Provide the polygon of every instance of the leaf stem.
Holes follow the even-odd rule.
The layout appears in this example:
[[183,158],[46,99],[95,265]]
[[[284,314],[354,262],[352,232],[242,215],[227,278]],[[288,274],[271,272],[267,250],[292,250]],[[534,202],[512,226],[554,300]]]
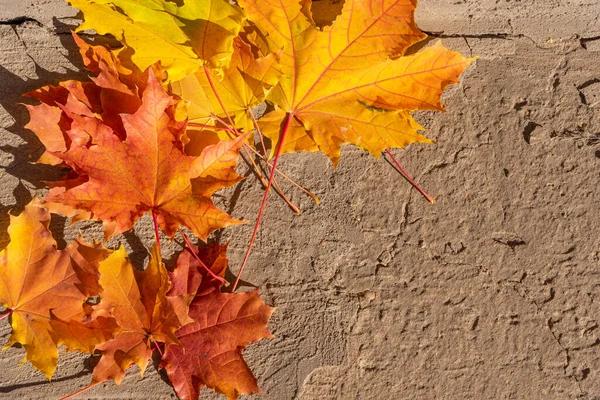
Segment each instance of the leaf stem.
[[[259,157],[264,161],[269,164],[270,170],[272,167],[268,160],[266,156],[266,149],[264,143],[262,134],[258,128],[258,125],[256,125],[261,143],[263,149],[264,155],[260,153],[256,150],[246,143],[244,143],[244,148],[245,152],[251,151]],[[285,179],[304,192],[308,195],[314,200],[316,204],[320,204],[320,201],[317,196],[307,189],[297,183],[280,170],[276,168],[275,170]],[[227,130],[235,136],[239,136],[239,132],[229,127],[220,129]],[[224,125],[227,123],[219,117],[213,114],[213,118]],[[259,177],[262,176],[259,172]],[[194,123],[190,123],[191,126]]]
[[224,127],[203,124],[192,122],[188,122],[188,126],[200,128],[204,129],[219,130],[224,130],[229,131],[233,133],[235,133],[235,131],[228,126],[222,126]]
[[[219,122],[224,126],[223,130],[227,130],[228,131],[236,137],[238,137],[241,133],[239,132],[235,126],[231,126],[225,121],[217,115],[213,113],[212,112],[211,116],[215,121]],[[218,97],[218,93],[214,95]]]
[[[252,165],[260,181],[264,188],[266,188],[268,183],[257,164],[255,162],[251,154],[249,154],[248,149],[249,147],[251,150],[251,147],[244,143],[245,147],[243,149],[246,156],[250,161],[249,161]],[[288,205],[296,214],[301,214],[300,210],[285,194],[281,189],[275,180],[274,182],[276,191]]]
[[[252,110],[253,109],[247,109],[250,114],[252,121],[253,119],[253,124],[255,128],[259,134],[259,138],[263,152],[263,153],[266,159],[267,154],[266,147],[264,142],[263,135],[261,131],[256,118]],[[266,160],[265,160],[265,161],[269,162]]]
[[[313,193],[296,182],[279,169],[277,168],[274,170],[281,175],[285,179],[292,184],[309,196],[314,200],[316,204],[320,204],[320,199]],[[260,157],[264,161],[269,165],[271,170],[272,166],[268,160],[261,154],[254,149],[248,145],[248,149]]]
[[154,345],[156,349],[159,353],[161,356],[162,358],[163,356],[163,352],[160,348],[159,344],[155,339],[151,339],[151,340]]
[[289,130],[293,116],[293,114],[288,113],[287,118],[278,143],[267,187],[264,194],[257,218],[248,248],[237,276],[231,292],[235,292],[241,276],[250,256],[254,244],[260,225],[272,183],[274,179],[276,169],[286,136]]
[[229,286],[229,282],[228,282],[223,278],[217,275],[205,265],[205,264],[196,253],[193,249],[193,245],[185,233],[179,228],[178,230],[185,242],[187,247],[184,248],[193,255],[193,256],[199,263],[212,277],[220,282],[225,286]]
[[426,193],[408,174],[402,167],[390,151],[386,148],[385,152],[391,159],[393,163],[399,171],[402,176],[416,189],[418,190],[420,194],[424,196],[431,204],[435,204],[436,200]]
[[60,399],[61,400],[67,400],[72,398],[88,390],[102,382],[95,382],[67,396]]
[[[260,139],[263,151],[265,158],[263,158],[267,165],[267,170],[270,175],[272,172],[272,167],[266,158],[266,148],[263,139],[263,135],[251,109],[247,109],[253,121],[253,123]],[[296,214],[301,214],[300,209],[293,204],[287,197],[279,185],[277,180],[273,180],[273,184],[276,190],[292,208]]]
[[204,66],[204,69],[207,80],[221,107],[227,118],[229,122],[231,127],[237,132],[237,130],[234,123],[225,106],[218,93],[210,75],[210,71],[209,71],[208,67]]
[[13,312],[13,310],[12,309],[8,309],[5,313],[0,316],[0,320],[2,320],[6,318],[12,314]]
[[[240,134],[235,125],[223,102],[218,93],[210,75],[209,69],[205,65],[204,69],[207,80],[212,90],[228,120],[231,129],[229,131],[236,136],[239,136]],[[292,210],[298,214],[302,213],[297,206],[293,203],[289,199],[280,188],[276,181],[275,183],[276,189],[278,193],[290,207]],[[252,158],[248,153],[248,152],[245,146],[244,150],[251,162],[260,179],[262,184],[266,187],[265,183],[266,183],[258,167]],[[220,122],[227,127],[227,124],[220,118],[214,114],[215,119]]]
[[157,214],[155,210],[152,210],[152,214],[154,227],[155,233],[156,242],[157,242],[159,249],[159,253],[160,251],[160,234],[159,230],[158,219]]
[[[244,145],[246,146],[263,160],[268,166],[270,173],[272,166],[266,156],[267,153],[263,138],[262,132],[261,132],[257,121],[251,109],[248,109],[250,115],[254,123],[255,127],[259,134],[259,137],[264,155],[260,153],[251,147],[246,144]],[[320,200],[317,196],[307,189],[300,185],[296,182],[290,178],[284,173],[278,169],[276,170],[283,178],[287,180],[295,186],[313,199],[317,205],[320,204]]]

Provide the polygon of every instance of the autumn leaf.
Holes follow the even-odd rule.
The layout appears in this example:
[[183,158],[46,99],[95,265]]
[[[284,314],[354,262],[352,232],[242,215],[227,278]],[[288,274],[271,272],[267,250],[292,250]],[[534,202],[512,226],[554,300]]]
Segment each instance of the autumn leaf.
[[[249,110],[263,102],[268,91],[272,87],[278,83],[280,74],[279,67],[275,54],[269,54],[263,57],[255,58],[251,46],[237,37],[234,41],[234,50],[230,66],[223,71],[218,73],[213,70],[201,70],[184,78],[177,82],[172,83],[173,91],[184,99],[189,101],[188,117],[191,124],[213,125],[220,121],[228,122],[228,115],[232,118],[234,125],[241,131],[248,132],[254,130],[254,125]],[[222,104],[226,108],[227,114],[223,111]],[[220,95],[216,96],[215,91]]]
[[77,131],[78,127],[73,125],[72,114],[98,118],[124,137],[123,127],[119,114],[123,113],[134,114],[141,105],[141,95],[137,92],[145,87],[145,80],[139,72],[124,68],[114,53],[101,46],[90,46],[73,33],[74,40],[79,47],[85,67],[97,76],[92,78],[92,82],[84,82],[69,80],[61,83],[57,86],[45,86],[24,95],[38,100],[42,103],[38,105],[26,105],[30,115],[30,121],[25,127],[33,131],[45,147],[46,151],[37,162],[52,165],[64,164],[62,160],[52,154],[58,152],[66,152],[72,145],[86,145],[89,137],[85,134],[73,139],[66,133],[71,130]]
[[71,350],[90,351],[95,345],[111,338],[116,327],[108,317],[92,320],[86,309],[85,303],[88,296],[98,294],[98,275],[97,268],[99,261],[107,257],[108,251],[97,245],[88,244],[80,239],[72,243],[64,250],[59,250],[48,228],[50,221],[50,212],[35,198],[18,217],[12,216],[8,230],[11,240],[9,244],[0,254],[0,303],[9,310],[13,331],[5,349],[16,343],[22,344],[26,351],[25,361],[29,361],[50,379],[55,371],[58,358],[58,346],[64,344]]
[[282,51],[280,63],[284,75],[277,86],[273,88],[267,99],[278,108],[265,116],[261,123],[262,132],[276,144],[283,139],[281,152],[322,150],[335,164],[339,160],[341,144],[352,143],[379,157],[382,150],[392,147],[403,147],[413,142],[431,142],[418,132],[423,129],[409,114],[414,110],[441,110],[440,95],[449,84],[456,83],[459,75],[472,61],[437,44],[412,55],[404,55],[409,46],[427,37],[416,26],[413,18],[417,0],[346,0],[342,13],[331,26],[317,29],[310,14],[310,1],[284,0],[265,1],[239,0],[240,5],[260,31],[267,32],[266,39],[272,51]]
[[169,275],[172,282],[172,286],[168,294],[170,296],[183,296],[190,293],[194,296],[198,294],[203,294],[206,290],[210,291],[221,288],[222,282],[209,275],[192,254],[195,253],[208,269],[209,269],[217,276],[224,277],[228,262],[226,255],[227,245],[220,245],[216,242],[207,247],[200,247],[192,246],[178,256],[175,267]]
[[146,270],[136,270],[129,260],[123,246],[99,265],[100,279],[99,281],[104,290],[100,304],[95,308],[95,312],[110,311],[123,331],[110,340],[95,347],[103,355],[93,372],[92,384],[112,379],[119,385],[122,381],[129,365],[138,364],[142,377],[149,362],[156,343],[179,343],[173,331],[181,326],[181,315],[186,315],[191,296],[166,296],[171,284],[166,270],[161,260],[158,245],[152,248],[152,256]]
[[[258,294],[258,290],[244,293],[220,293],[221,283],[196,264],[195,259],[186,253],[181,253],[174,272],[177,276],[172,291],[173,295],[194,292],[195,296],[189,308],[189,315],[194,321],[176,331],[176,335],[181,345],[173,344],[167,345],[160,366],[165,369],[180,399],[198,399],[201,387],[205,386],[225,395],[230,399],[237,399],[239,395],[260,392],[256,379],[242,357],[241,351],[250,343],[272,337],[266,325],[274,309],[263,303]],[[208,250],[201,250],[197,253],[203,261],[215,274],[220,275],[224,272],[226,264],[224,254],[226,247],[214,246]]]
[[35,132],[39,139],[45,147],[46,151],[42,154],[38,160],[39,163],[54,165],[58,165],[62,163],[61,159],[52,155],[51,152],[57,152],[66,151],[66,145],[63,133],[68,129],[67,121],[63,117],[63,111],[58,107],[42,103],[36,106],[26,105],[30,115],[30,122],[24,127]]
[[165,0],[67,0],[71,5],[83,12],[85,20],[76,31],[94,29],[100,34],[111,34],[127,47],[125,51],[140,70],[144,70],[159,61],[168,72],[170,80],[178,80],[206,65],[213,68],[227,67],[233,51],[232,42],[241,28],[241,24],[245,17],[239,8],[231,5],[225,0],[187,1],[180,6],[173,2]]
[[53,331],[60,340],[60,344],[66,347],[67,351],[79,351],[84,353],[93,354],[97,346],[111,339],[121,331],[121,329],[114,318],[107,313],[103,316],[99,315],[94,315],[90,305],[84,304],[82,312],[73,316],[68,320],[63,320],[59,318],[51,312],[50,324]]
[[184,155],[182,139],[185,133],[186,121],[180,121],[176,116],[178,112],[178,102],[167,94],[154,75],[153,70],[149,69],[147,75],[148,80],[142,96],[142,104],[134,114],[121,114],[125,138],[119,137],[112,128],[97,118],[71,113],[66,107],[62,108],[72,121],[71,128],[67,133],[72,142],[81,141],[77,146],[71,145],[68,151],[52,153],[72,168],[85,181],[78,185],[61,185],[60,181],[54,183],[47,197],[48,201],[61,203],[73,208],[93,212],[93,217],[116,224],[111,234],[117,234],[131,229],[135,221],[147,211],[155,212],[161,229],[172,238],[180,225],[188,226],[203,241],[213,230],[240,223],[213,205],[210,197],[216,190],[236,183],[240,179],[235,172],[237,155],[245,136],[206,147],[198,157]]
[[[71,115],[80,115],[99,118],[103,123],[109,126],[121,137],[126,136],[119,113],[135,113],[141,104],[141,93],[147,80],[141,72],[123,67],[115,53],[101,46],[91,46],[73,33],[74,40],[79,47],[85,67],[98,76],[91,78],[93,82],[83,82],[71,80],[62,82],[57,86],[45,86],[24,95],[39,100],[43,104],[35,105],[27,105],[31,118],[26,127],[35,133],[47,150],[36,162],[45,164],[67,166],[61,158],[57,157],[52,153],[68,151],[71,147],[81,145],[86,146],[90,136],[85,132],[89,127],[81,125],[81,119],[75,122]],[[70,207],[64,204],[45,201],[45,206],[52,212],[64,215],[71,219],[71,223],[93,218],[91,212]],[[58,186],[69,189],[86,182],[89,178],[71,171],[59,184],[48,182],[50,187]],[[107,238],[116,230],[113,221],[103,221]]]

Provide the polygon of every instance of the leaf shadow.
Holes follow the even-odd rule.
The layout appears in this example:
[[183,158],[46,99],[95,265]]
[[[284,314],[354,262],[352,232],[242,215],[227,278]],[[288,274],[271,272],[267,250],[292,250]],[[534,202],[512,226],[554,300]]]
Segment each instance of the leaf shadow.
[[131,249],[128,254],[135,267],[141,270],[145,267],[147,261],[149,260],[150,254],[147,247],[144,244],[138,235],[136,235],[134,231],[130,230],[123,233],[122,235],[125,241]]
[[[51,379],[53,383],[68,381],[90,375],[95,365],[98,361],[99,357],[91,355],[85,359],[84,364],[84,369],[78,372],[65,376],[58,378]],[[9,393],[20,389],[27,388],[31,388],[36,386],[47,385],[52,383],[47,380],[43,379],[38,381],[15,384],[3,386],[0,386],[0,393]]]
[[[0,148],[3,162],[0,166],[3,175],[14,177],[18,181],[12,192],[17,205],[0,205],[0,244],[4,245],[8,240],[6,229],[9,223],[8,211],[12,210],[12,214],[18,214],[31,199],[31,192],[45,188],[44,181],[58,179],[64,175],[64,168],[32,163],[43,153],[44,147],[34,134],[24,127],[29,121],[29,114],[23,103],[35,104],[35,102],[22,96],[25,93],[47,85],[55,85],[67,79],[88,79],[76,45],[70,34],[65,34],[69,27],[54,17],[54,27],[48,27],[36,21],[26,21],[10,26],[14,34],[21,42],[24,56],[21,63],[29,63],[33,67],[30,77],[23,77],[9,69],[11,64],[7,61],[4,65],[0,64],[0,107],[4,110],[5,118],[13,123],[3,126],[7,140]],[[42,67],[35,58],[35,50],[30,50],[26,41],[19,33],[28,29],[48,30],[59,39],[61,47],[67,51],[61,53],[66,62],[57,71],[50,71]]]
[[9,241],[7,229],[9,225],[10,221],[9,213],[13,215],[19,215],[23,210],[25,205],[29,203],[32,199],[32,195],[22,182],[19,182],[13,190],[13,195],[16,200],[17,205],[8,205],[0,204],[0,248],[5,248]]

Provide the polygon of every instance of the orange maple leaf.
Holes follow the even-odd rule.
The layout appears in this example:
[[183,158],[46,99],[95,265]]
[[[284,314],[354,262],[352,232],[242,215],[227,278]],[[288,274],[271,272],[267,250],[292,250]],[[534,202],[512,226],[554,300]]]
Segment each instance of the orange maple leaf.
[[[199,267],[197,261],[186,253],[181,253],[175,271],[171,274],[173,281],[177,280],[169,294],[173,295],[194,292],[195,296],[190,305],[189,315],[194,321],[184,326],[175,332],[180,344],[167,344],[160,366],[165,369],[180,399],[198,399],[201,387],[205,386],[225,395],[230,399],[237,399],[239,395],[260,392],[256,379],[242,357],[241,351],[250,343],[272,337],[266,326],[274,309],[265,304],[259,297],[258,290],[244,293],[220,293],[221,283],[209,275],[205,269]],[[225,256],[226,246],[215,245],[207,250],[202,248],[197,253],[203,261],[215,274],[220,275],[224,273],[227,263]]]
[[[71,139],[67,134],[73,122],[68,114],[75,114],[99,118],[120,135],[124,135],[122,124],[119,114],[124,113],[133,114],[141,106],[141,91],[145,86],[145,80],[139,72],[124,67],[114,53],[101,46],[92,46],[86,43],[74,33],[74,39],[79,48],[85,67],[98,76],[91,78],[93,82],[83,82],[72,80],[62,82],[57,86],[45,86],[24,95],[43,102],[37,106],[26,105],[30,115],[30,122],[25,126],[34,132],[47,149],[37,162],[53,165],[61,164],[62,160],[51,153],[67,151],[72,146]],[[83,137],[84,144],[87,139]]]
[[[281,153],[297,151],[322,151],[336,164],[339,158],[342,143],[352,143],[379,157],[382,150],[392,147],[404,147],[413,142],[431,142],[418,132],[424,129],[409,115],[412,110],[441,110],[440,97],[447,85],[457,82],[457,78],[473,59],[468,59],[437,44],[412,55],[403,55],[411,45],[427,37],[416,26],[414,17],[417,0],[349,0],[345,2],[342,13],[332,25],[319,30],[314,24],[310,11],[310,1],[284,0],[240,0],[239,3],[253,23],[263,32],[272,52],[282,52],[280,61],[283,77],[266,99],[278,108],[260,120],[261,131],[276,144],[282,141]],[[282,130],[282,120],[286,128]]]
[[92,385],[110,379],[120,384],[124,377],[128,367],[133,364],[138,364],[142,377],[152,355],[152,349],[158,343],[179,343],[174,333],[183,323],[191,321],[187,316],[189,303],[192,297],[186,294],[179,296],[166,296],[171,284],[166,270],[161,260],[158,245],[152,248],[152,257],[146,269],[142,271],[135,269],[129,260],[123,247],[116,251],[99,265],[100,283],[104,290],[100,304],[95,307],[95,312],[109,311],[123,330],[112,339],[97,346],[96,350],[103,354],[93,372]]
[[[59,132],[65,135],[65,145],[47,150],[49,155],[63,161],[77,173],[76,178],[53,183],[47,200],[93,213],[91,217],[101,219],[111,227],[109,234],[114,235],[130,229],[137,218],[149,211],[155,213],[162,230],[172,237],[180,225],[188,226],[201,240],[206,240],[209,233],[216,229],[240,223],[213,205],[210,197],[217,190],[237,183],[240,178],[235,172],[238,152],[243,143],[245,136],[206,147],[198,157],[187,156],[183,151],[186,123],[182,120],[180,103],[167,94],[150,68],[146,73],[140,105],[136,105],[134,93],[127,97],[127,108],[137,108],[133,114],[119,114],[120,123],[110,117],[118,115],[117,98],[108,96],[112,108],[102,114],[102,120],[80,100],[74,99],[71,103],[77,105],[70,108],[68,99],[60,109],[70,121],[70,129]],[[118,76],[118,64],[113,60],[112,73],[102,72],[97,81],[115,80]],[[101,100],[117,89],[104,89],[101,93]],[[97,65],[109,65],[107,52]],[[34,118],[29,128],[38,131],[32,124],[39,119]],[[122,91],[130,90],[127,85],[122,84]],[[67,99],[75,96],[69,91]],[[119,86],[114,82],[106,87]],[[52,138],[59,134],[53,131]],[[42,98],[39,92],[35,97]]]
[[50,212],[35,198],[18,217],[12,216],[8,231],[12,241],[0,254],[0,303],[9,309],[13,331],[5,349],[18,342],[27,350],[24,361],[28,360],[50,380],[55,370],[58,357],[58,346],[62,344],[71,350],[92,352],[95,345],[109,339],[115,332],[116,326],[111,320],[103,317],[92,320],[85,302],[88,296],[99,294],[97,265],[99,261],[107,257],[109,252],[98,245],[89,244],[80,239],[72,243],[64,250],[59,250],[48,228],[50,221]]
[[233,185],[241,179],[235,172],[238,152],[245,138],[222,141],[213,146],[203,147],[197,156],[189,157],[184,154],[185,128],[184,104],[169,96],[154,76],[154,71],[161,72],[156,66],[145,73],[123,67],[114,53],[100,46],[90,46],[74,35],[87,69],[99,75],[90,82],[66,81],[55,87],[45,87],[27,94],[43,102],[37,106],[28,106],[32,118],[27,127],[35,133],[46,147],[46,152],[39,161],[55,165],[66,164],[76,171],[63,180],[50,183],[51,191],[47,199],[53,209],[77,220],[95,218],[104,220],[106,238],[130,229],[137,218],[149,210],[156,212],[161,228],[171,237],[180,225],[185,225],[203,240],[215,229],[240,223],[213,205],[210,196],[219,189]]

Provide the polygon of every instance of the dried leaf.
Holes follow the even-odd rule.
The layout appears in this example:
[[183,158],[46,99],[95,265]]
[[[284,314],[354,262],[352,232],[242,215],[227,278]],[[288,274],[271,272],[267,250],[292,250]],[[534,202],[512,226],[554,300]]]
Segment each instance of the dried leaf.
[[123,331],[110,340],[95,348],[103,355],[93,372],[92,384],[112,379],[119,385],[122,381],[128,367],[133,364],[138,364],[142,377],[150,360],[155,342],[166,343],[179,343],[173,332],[181,326],[179,317],[186,314],[191,298],[185,296],[183,302],[179,296],[166,297],[170,286],[169,277],[160,257],[159,248],[155,245],[152,250],[152,257],[146,269],[142,271],[135,269],[129,260],[123,246],[100,264],[100,283],[104,290],[100,304],[94,308],[96,312],[110,311]]
[[72,243],[64,250],[59,250],[48,228],[50,221],[50,212],[34,199],[18,217],[12,216],[8,231],[12,241],[0,254],[0,303],[11,311],[12,334],[4,349],[18,342],[26,349],[25,361],[29,361],[50,379],[55,371],[58,355],[58,346],[63,344],[72,350],[88,351],[96,345],[111,337],[115,327],[110,319],[103,318],[88,325],[82,324],[90,320],[86,312],[84,303],[89,295],[98,294],[97,271],[98,262],[108,255],[108,251],[96,245],[87,244],[80,239]]
[[[189,315],[194,321],[175,332],[181,345],[171,344],[166,346],[161,365],[167,373],[180,399],[198,399],[201,387],[205,386],[225,395],[230,399],[237,399],[239,395],[260,392],[256,379],[243,359],[241,352],[250,343],[272,337],[266,325],[274,309],[262,302],[257,290],[245,293],[220,293],[220,283],[195,264],[194,259],[183,252],[178,261],[176,271],[179,282],[173,288],[174,293],[194,292],[195,296],[189,308]],[[199,255],[216,275],[223,272],[225,263],[224,254],[225,248],[213,247],[210,253],[200,251]]]
[[70,4],[83,12],[85,20],[76,30],[94,29],[101,34],[111,34],[126,46],[126,53],[141,71],[159,61],[168,72],[170,80],[178,80],[205,65],[216,68],[227,67],[233,51],[232,44],[233,39],[239,32],[244,16],[242,12],[225,0],[208,0],[201,2],[186,2],[180,7],[174,2],[163,0],[67,0]]
[[449,84],[456,83],[459,75],[472,61],[437,44],[413,55],[404,56],[406,48],[426,37],[415,25],[414,18],[415,0],[347,0],[342,13],[331,26],[318,30],[315,26],[309,11],[311,1],[284,0],[273,2],[250,0],[240,0],[239,3],[253,23],[263,32],[268,32],[266,39],[272,51],[282,50],[280,63],[284,76],[266,99],[279,108],[261,121],[263,133],[276,144],[280,138],[281,130],[275,129],[276,121],[286,121],[290,118],[291,130],[282,147],[282,152],[321,150],[337,164],[342,143],[352,143],[379,157],[382,150],[391,147],[403,147],[413,142],[431,142],[417,131],[424,129],[409,115],[412,110],[441,110],[440,95]]

